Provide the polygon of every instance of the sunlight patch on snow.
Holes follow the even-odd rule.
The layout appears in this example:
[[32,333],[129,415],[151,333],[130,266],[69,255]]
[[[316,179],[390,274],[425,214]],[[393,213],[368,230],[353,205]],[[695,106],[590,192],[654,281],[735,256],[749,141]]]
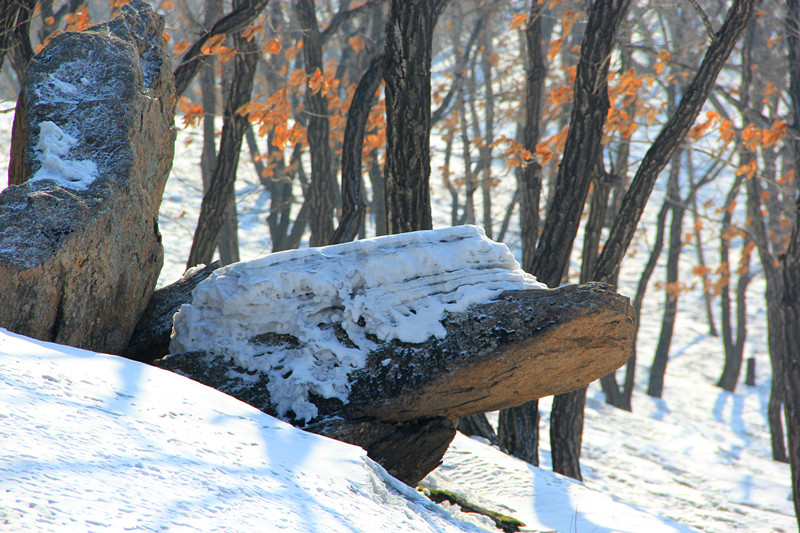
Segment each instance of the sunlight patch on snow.
[[[443,338],[447,332],[441,322],[447,312],[460,313],[472,304],[487,302],[507,290],[545,287],[521,269],[505,245],[489,240],[480,227],[460,226],[441,230],[423,231],[363,240],[334,246],[286,251],[219,269],[193,291],[192,303],[183,305],[175,317],[171,353],[202,350],[227,357],[243,368],[268,374],[271,399],[281,417],[292,411],[298,419],[310,420],[318,411],[308,399],[309,393],[347,401],[349,374],[365,365],[367,353],[376,345],[367,335],[375,335],[381,342],[395,339],[409,343],[421,343],[432,337]],[[293,336],[301,342],[267,346],[252,339],[267,332]],[[338,340],[335,328],[341,328],[351,341],[349,347]]]

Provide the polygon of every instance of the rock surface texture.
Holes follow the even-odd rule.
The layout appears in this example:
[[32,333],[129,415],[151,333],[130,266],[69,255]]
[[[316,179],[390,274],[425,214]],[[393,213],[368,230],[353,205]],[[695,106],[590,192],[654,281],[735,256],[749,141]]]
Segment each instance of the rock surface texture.
[[175,131],[173,120],[175,97],[171,66],[163,36],[164,20],[142,0],[132,0],[113,20],[81,32],[67,32],[54,37],[29,65],[15,118],[8,186],[0,195],[0,326],[36,338],[99,351],[118,353],[124,348],[153,291],[164,257],[156,219],[173,158]]
[[463,226],[444,230],[411,233],[328,247],[277,253],[255,261],[224,266],[198,285],[175,317],[171,355],[156,363],[234,396],[258,408],[322,434],[361,446],[398,479],[414,484],[435,468],[455,433],[455,418],[522,404],[527,401],[579,388],[621,366],[632,355],[634,316],[627,299],[598,284],[547,289],[521,270],[505,246],[491,241],[476,227]]
[[210,276],[212,272],[220,267],[220,262],[216,261],[209,265],[188,270],[178,281],[154,291],[142,316],[134,331],[127,347],[120,354],[127,358],[147,363],[152,363],[156,360],[168,355],[173,323],[173,317],[183,303],[191,302],[191,292],[200,282]]

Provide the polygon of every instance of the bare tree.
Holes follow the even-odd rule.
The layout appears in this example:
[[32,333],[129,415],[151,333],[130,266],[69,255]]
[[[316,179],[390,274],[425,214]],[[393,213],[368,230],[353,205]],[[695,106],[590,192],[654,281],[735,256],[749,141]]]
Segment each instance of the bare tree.
[[385,170],[386,184],[386,207],[387,229],[391,234],[432,228],[432,220],[429,184],[430,172],[430,139],[431,115],[430,96],[431,92],[430,77],[433,32],[437,19],[446,6],[448,0],[392,0],[386,30],[384,77],[386,84],[387,142]]

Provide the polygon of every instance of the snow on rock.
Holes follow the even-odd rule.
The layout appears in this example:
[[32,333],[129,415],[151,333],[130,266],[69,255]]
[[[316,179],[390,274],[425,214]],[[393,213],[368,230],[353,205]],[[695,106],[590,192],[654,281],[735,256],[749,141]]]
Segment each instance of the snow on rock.
[[[369,337],[373,335],[381,342],[393,339],[416,344],[433,337],[442,338],[446,333],[441,321],[447,312],[457,313],[476,303],[486,302],[507,290],[545,287],[523,271],[505,245],[487,239],[482,229],[471,225],[425,231],[362,240],[334,246],[286,251],[219,269],[193,291],[191,304],[185,304],[175,316],[171,354],[200,350],[228,357],[238,366],[270,375],[269,393],[281,417],[292,411],[297,419],[312,419],[318,411],[308,399],[309,393],[347,401],[348,395],[347,375],[365,365],[367,353],[377,345]],[[336,330],[344,331],[350,342],[342,343]]]
[[451,515],[390,476],[359,448],[298,430],[224,394],[177,375],[125,359],[29,339],[0,329],[0,531],[205,531],[434,532],[479,531],[472,526],[453,519]]
[[39,124],[40,130],[38,142],[34,148],[42,165],[29,180],[29,183],[46,180],[53,180],[58,185],[66,188],[84,190],[91,184],[97,176],[97,166],[92,160],[71,160],[68,156],[70,149],[77,144],[77,140],[51,121],[44,121]]

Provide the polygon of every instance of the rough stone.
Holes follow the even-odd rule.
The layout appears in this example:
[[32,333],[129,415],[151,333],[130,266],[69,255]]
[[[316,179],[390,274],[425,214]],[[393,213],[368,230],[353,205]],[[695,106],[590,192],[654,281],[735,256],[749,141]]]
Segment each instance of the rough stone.
[[163,35],[165,21],[142,0],[132,0],[113,20],[81,32],[67,32],[54,37],[29,65],[15,118],[8,186],[0,195],[0,326],[36,338],[115,354],[124,348],[151,295],[164,260],[157,220],[158,211],[173,157],[175,133],[173,118],[175,99],[171,65]]
[[187,271],[181,279],[167,286],[155,290],[126,348],[120,354],[131,359],[147,363],[151,363],[169,354],[169,346],[173,323],[173,317],[181,305],[191,300],[191,291],[214,271],[221,266],[218,260],[210,265]]
[[[442,323],[448,335],[415,344],[393,340],[383,343],[368,355],[366,367],[351,374],[349,401],[311,397],[320,414],[305,429],[361,446],[397,478],[413,484],[437,466],[455,431],[453,421],[459,417],[519,405],[527,401],[580,388],[623,365],[633,353],[634,312],[627,299],[609,290],[608,286],[592,283],[580,286],[507,291],[493,301],[468,307],[466,312],[449,314]],[[229,394],[271,414],[277,414],[268,392],[269,375],[235,366],[227,357],[197,351],[173,355],[155,363]]]

